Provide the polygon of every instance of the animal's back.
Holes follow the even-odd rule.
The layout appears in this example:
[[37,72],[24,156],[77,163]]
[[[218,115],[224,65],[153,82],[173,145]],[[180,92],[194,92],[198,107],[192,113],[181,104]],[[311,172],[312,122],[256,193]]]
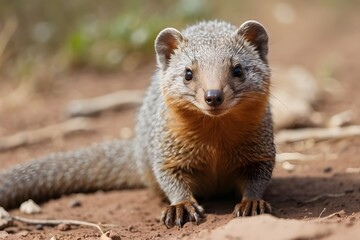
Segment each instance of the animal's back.
[[137,166],[137,169],[144,183],[148,186],[157,189],[158,187],[152,168],[152,162],[159,158],[160,153],[160,146],[162,143],[160,139],[163,133],[164,121],[165,123],[164,114],[166,108],[161,91],[161,80],[158,75],[155,73],[148,88],[142,105],[138,113],[135,129],[135,136],[133,149],[134,159]]

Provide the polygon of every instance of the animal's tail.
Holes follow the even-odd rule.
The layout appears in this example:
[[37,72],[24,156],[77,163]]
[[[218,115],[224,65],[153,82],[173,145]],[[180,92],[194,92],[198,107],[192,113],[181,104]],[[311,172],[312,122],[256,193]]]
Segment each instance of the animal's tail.
[[136,163],[133,158],[133,149],[131,141],[115,141],[110,143],[98,144],[90,147],[75,151],[52,154],[42,158],[34,160],[26,164],[16,166],[0,173],[0,205],[6,209],[15,207],[24,201],[31,199],[35,201],[41,201],[67,194],[78,192],[89,192],[99,190],[110,190],[124,188],[133,188],[142,186],[141,179],[136,170]]

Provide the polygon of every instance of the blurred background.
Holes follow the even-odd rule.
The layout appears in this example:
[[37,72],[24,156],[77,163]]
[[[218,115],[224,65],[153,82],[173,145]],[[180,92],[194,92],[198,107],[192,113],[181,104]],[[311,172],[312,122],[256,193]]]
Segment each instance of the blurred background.
[[352,46],[348,46],[346,40],[348,32],[359,31],[359,27],[354,22],[357,18],[360,2],[355,0],[344,1],[336,0],[304,1],[252,1],[230,0],[217,1],[193,0],[179,0],[175,1],[155,0],[148,1],[132,0],[119,1],[115,0],[100,1],[90,0],[66,0],[58,1],[36,0],[29,1],[22,0],[0,1],[0,82],[11,81],[19,84],[23,81],[29,81],[39,89],[49,87],[59,74],[70,71],[89,69],[96,71],[132,71],[141,65],[154,60],[153,41],[159,31],[168,26],[183,28],[188,24],[205,19],[223,19],[238,25],[249,18],[261,21],[268,28],[270,35],[270,60],[284,64],[304,64],[318,74],[331,74],[344,58],[339,51],[351,51]]

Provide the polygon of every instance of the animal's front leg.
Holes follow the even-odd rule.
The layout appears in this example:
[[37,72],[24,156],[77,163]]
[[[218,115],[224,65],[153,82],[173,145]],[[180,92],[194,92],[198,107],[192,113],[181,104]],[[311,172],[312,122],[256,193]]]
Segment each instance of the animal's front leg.
[[271,213],[271,205],[267,202],[262,199],[263,193],[271,178],[274,162],[272,159],[267,161],[263,161],[255,162],[247,166],[242,175],[239,182],[239,187],[242,195],[242,199],[240,203],[236,205],[233,213],[236,217],[253,216],[265,213]]
[[182,227],[184,223],[190,221],[194,222],[198,224],[204,216],[204,209],[198,204],[191,191],[189,185],[183,175],[182,171],[178,169],[164,168],[157,172],[158,181],[160,186],[170,201],[170,205],[163,210],[161,217],[161,221],[169,228],[170,228],[176,225]]

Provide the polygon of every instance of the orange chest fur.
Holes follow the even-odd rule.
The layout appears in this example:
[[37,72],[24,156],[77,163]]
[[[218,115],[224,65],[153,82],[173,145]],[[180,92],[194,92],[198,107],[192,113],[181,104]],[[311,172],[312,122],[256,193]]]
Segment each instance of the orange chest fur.
[[202,196],[210,196],[229,192],[235,187],[236,183],[237,174],[236,170],[240,168],[241,162],[237,155],[236,151],[232,151],[224,148],[220,145],[214,145],[203,143],[199,143],[193,142],[191,145],[188,141],[188,145],[182,145],[177,155],[175,149],[173,152],[174,154],[165,159],[163,166],[164,170],[171,171],[176,176],[183,179],[192,190],[195,195]]
[[232,188],[235,183],[239,170],[245,165],[247,160],[240,147],[244,144],[248,145],[252,140],[257,138],[257,131],[264,116],[266,101],[261,101],[254,105],[242,104],[237,106],[229,113],[223,116],[217,117],[211,117],[197,111],[189,110],[186,106],[178,107],[171,106],[167,114],[167,121],[165,133],[167,132],[165,147],[163,163],[163,169],[186,180],[193,190],[195,188],[199,195],[211,195],[212,192],[216,193],[223,189]]
[[239,153],[237,151],[237,144],[242,144],[241,143],[241,137],[238,138],[238,143],[236,143],[232,140],[227,139],[231,136],[223,136],[219,130],[213,129],[202,129],[201,133],[188,131],[180,136],[172,136],[173,142],[168,146],[169,150],[164,162],[163,167],[167,169],[172,169],[175,171],[180,171],[193,174],[208,175],[214,177],[221,175],[225,175],[237,168],[236,165],[240,165]]

